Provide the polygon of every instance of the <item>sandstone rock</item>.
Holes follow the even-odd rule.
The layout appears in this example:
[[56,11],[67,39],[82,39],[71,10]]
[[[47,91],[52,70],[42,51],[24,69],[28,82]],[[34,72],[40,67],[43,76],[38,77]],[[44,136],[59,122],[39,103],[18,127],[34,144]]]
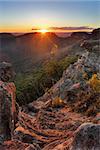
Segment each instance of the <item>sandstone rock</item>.
[[12,136],[14,128],[14,126],[16,118],[16,108],[15,93],[16,89],[14,84],[13,82],[9,82],[9,80],[11,80],[14,75],[14,72],[13,72],[11,64],[4,62],[2,63],[0,63],[0,143],[1,143],[6,139],[10,138]]
[[32,145],[31,143],[25,150],[41,150],[40,147],[35,144]]
[[81,47],[86,49],[91,52],[98,53],[100,53],[100,39],[95,39],[97,40],[91,39],[89,40],[85,40],[81,43]]
[[20,141],[16,140],[12,140],[14,141],[6,141],[1,145],[0,146],[0,150],[40,150],[38,149],[34,149],[34,146],[32,144],[24,143]]
[[70,149],[71,150],[99,150],[100,148],[100,125],[98,125],[90,123],[85,123],[81,125],[77,130],[75,134],[74,141],[73,139],[72,145]]

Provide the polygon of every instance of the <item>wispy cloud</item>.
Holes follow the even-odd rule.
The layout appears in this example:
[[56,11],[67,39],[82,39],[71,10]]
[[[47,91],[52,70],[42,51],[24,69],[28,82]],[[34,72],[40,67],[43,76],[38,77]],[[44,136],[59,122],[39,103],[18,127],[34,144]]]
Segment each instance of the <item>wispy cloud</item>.
[[33,26],[32,30],[39,30],[41,28],[34,28]]
[[86,26],[81,26],[79,27],[50,27],[50,29],[59,30],[92,30],[93,28]]
[[[78,27],[50,27],[47,29],[51,32],[69,32],[82,31],[90,31],[94,29],[95,28],[93,28],[86,26],[80,26]],[[33,31],[37,31],[37,32],[41,29],[39,28],[32,28]]]

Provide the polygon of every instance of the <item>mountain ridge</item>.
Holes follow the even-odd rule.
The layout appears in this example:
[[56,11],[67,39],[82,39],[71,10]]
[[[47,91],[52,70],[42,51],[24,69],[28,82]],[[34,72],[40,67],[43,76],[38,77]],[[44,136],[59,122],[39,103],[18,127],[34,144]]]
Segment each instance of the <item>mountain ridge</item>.
[[[93,36],[93,38],[86,39],[81,41],[80,46],[84,50],[80,57],[78,57],[78,60],[73,63],[64,71],[62,76],[59,81],[56,82],[51,88],[46,91],[44,95],[40,97],[31,103],[19,107],[18,120],[16,127],[14,131],[13,140],[7,141],[0,145],[0,149],[5,150],[20,150],[20,148],[23,150],[65,150],[63,149],[70,150],[78,150],[76,149],[84,150],[88,149],[89,150],[94,149],[99,150],[100,144],[99,138],[100,124],[100,112],[99,110],[100,100],[100,50],[99,43],[100,39],[97,37]],[[28,94],[27,91],[24,92]]]
[[[100,37],[99,30],[99,28],[94,30],[90,34],[86,32],[76,32],[72,33],[69,37],[65,38],[66,37],[59,37],[54,33],[48,33],[44,34],[38,33],[26,33],[22,35],[14,36],[13,34],[9,33],[0,33],[0,62],[5,61],[11,62],[13,64],[15,71],[23,73],[28,71],[32,71],[32,70],[38,61],[42,63],[44,60],[45,62],[45,58],[50,59],[51,55],[52,55],[51,53],[57,57],[61,56],[66,56],[67,52],[69,53],[72,51],[74,52],[73,48],[68,48],[70,47],[76,43],[76,48],[77,50],[77,45],[80,50],[81,53],[81,47],[80,49],[78,45],[80,45],[81,40],[85,41],[83,40],[90,38],[94,39]],[[72,50],[68,50],[69,49],[73,49]],[[32,69],[28,69],[31,68],[33,68]],[[66,50],[63,50],[64,49]]]

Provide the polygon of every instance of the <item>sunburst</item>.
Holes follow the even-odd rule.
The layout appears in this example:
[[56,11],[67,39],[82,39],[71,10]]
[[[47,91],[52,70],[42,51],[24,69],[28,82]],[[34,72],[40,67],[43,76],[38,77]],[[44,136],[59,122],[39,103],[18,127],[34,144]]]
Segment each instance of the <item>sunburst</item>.
[[41,29],[38,31],[44,34],[48,32],[50,32],[46,29]]

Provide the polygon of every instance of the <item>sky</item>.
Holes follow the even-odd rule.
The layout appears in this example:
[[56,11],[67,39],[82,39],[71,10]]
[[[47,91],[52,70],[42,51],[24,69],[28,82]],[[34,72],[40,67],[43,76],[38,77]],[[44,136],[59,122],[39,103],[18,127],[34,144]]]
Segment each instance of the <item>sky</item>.
[[44,1],[40,0],[34,1],[36,0],[0,0],[0,32],[29,32],[33,30],[34,31],[41,28],[42,29],[49,28],[56,31],[63,32],[68,32],[74,30],[84,30],[88,31],[93,29],[91,28],[96,28],[100,27],[100,1],[92,0],[93,1],[83,0],[85,1],[79,0],[50,0]]

